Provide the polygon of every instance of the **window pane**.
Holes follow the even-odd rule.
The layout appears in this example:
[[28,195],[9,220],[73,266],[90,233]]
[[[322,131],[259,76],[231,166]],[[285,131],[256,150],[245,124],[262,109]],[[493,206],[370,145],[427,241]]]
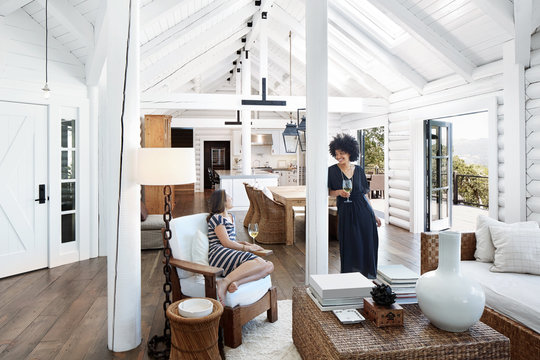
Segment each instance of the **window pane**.
[[75,210],[75,183],[62,183],[61,186],[62,202],[61,206],[61,210],[64,211]]
[[61,225],[62,229],[62,240],[61,238],[62,243],[66,243],[75,241],[75,235],[76,223],[75,225],[76,214],[63,214],[62,217]]
[[75,151],[61,151],[61,163],[62,179],[75,179]]
[[62,119],[61,130],[61,146],[64,148],[69,148],[67,147],[75,148],[75,120],[66,120]]

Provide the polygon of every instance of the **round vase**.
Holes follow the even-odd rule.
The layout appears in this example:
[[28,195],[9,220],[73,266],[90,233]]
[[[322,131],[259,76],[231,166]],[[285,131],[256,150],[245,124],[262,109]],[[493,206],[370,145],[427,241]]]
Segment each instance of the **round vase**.
[[461,272],[460,261],[461,233],[446,231],[439,233],[439,263],[437,269],[423,274],[417,281],[416,290],[419,307],[432,324],[443,330],[453,332],[461,332],[466,331],[479,320],[484,310],[485,300],[484,292],[480,284],[463,276]]

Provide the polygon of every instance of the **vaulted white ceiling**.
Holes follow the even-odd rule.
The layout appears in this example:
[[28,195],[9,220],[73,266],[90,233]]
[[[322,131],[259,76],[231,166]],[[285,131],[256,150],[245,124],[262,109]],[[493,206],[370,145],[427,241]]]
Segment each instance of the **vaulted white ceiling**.
[[[502,44],[515,37],[514,4],[509,0],[328,0],[329,27],[329,96],[376,98],[387,99],[394,93],[411,88],[421,95],[427,84],[449,76],[458,76],[464,83],[473,81],[475,69],[502,59]],[[177,93],[235,93],[241,49],[249,49],[252,61],[252,93],[258,93],[260,51],[259,47],[260,13],[268,12],[268,91],[270,95],[289,96],[305,95],[305,0],[141,0],[140,18],[141,22],[141,96]],[[105,0],[49,0],[49,32],[89,70],[99,50],[99,42],[107,38],[99,34],[105,10]],[[45,25],[44,0],[5,0],[0,6],[0,15],[21,6],[37,23]],[[529,35],[540,22],[539,5],[533,0],[533,11]],[[171,109],[170,114],[180,114],[179,110]]]

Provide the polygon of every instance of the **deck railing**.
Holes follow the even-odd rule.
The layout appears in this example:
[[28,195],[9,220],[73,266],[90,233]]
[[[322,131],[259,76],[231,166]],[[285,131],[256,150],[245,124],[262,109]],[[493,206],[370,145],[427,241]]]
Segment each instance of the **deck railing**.
[[[488,183],[488,176],[475,175],[459,174],[453,172],[453,204],[456,205],[462,204],[482,208],[489,208]],[[472,199],[476,199],[476,201],[469,201]]]

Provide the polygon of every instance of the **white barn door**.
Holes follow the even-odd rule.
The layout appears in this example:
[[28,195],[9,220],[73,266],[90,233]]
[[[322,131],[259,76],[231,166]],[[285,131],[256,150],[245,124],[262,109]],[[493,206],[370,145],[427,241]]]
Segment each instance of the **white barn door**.
[[[0,278],[49,266],[48,265],[48,195],[47,172],[48,161],[47,144],[48,135],[47,116],[47,110],[45,106],[6,102],[0,101],[0,176]],[[40,184],[42,188],[40,203]]]

